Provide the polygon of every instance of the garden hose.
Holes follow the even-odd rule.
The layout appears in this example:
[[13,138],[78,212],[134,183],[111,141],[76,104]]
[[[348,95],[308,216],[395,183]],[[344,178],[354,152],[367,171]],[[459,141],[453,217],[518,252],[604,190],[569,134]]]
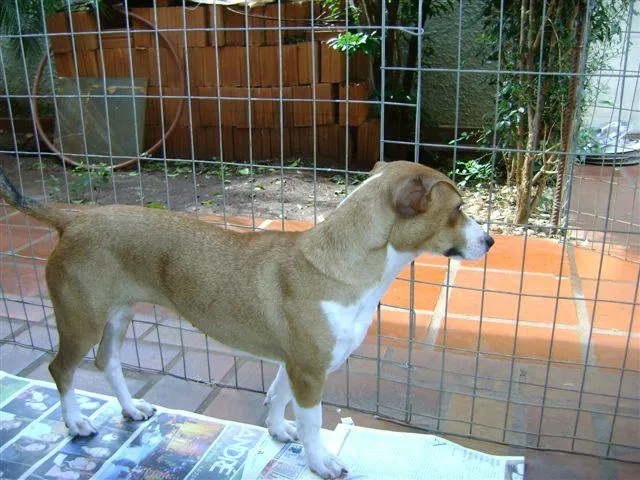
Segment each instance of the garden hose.
[[[148,149],[139,156],[142,157],[148,157],[158,149],[171,135],[178,123],[179,119],[184,107],[184,101],[186,93],[186,74],[173,45],[163,32],[157,31],[158,35],[160,39],[167,47],[173,59],[179,75],[180,81],[180,96],[178,106],[175,115],[168,128],[164,131],[162,136]],[[92,165],[87,165],[75,161],[69,158],[57,149],[44,130],[40,119],[37,98],[41,78],[47,59],[51,52],[50,48],[48,51],[44,53],[39,63],[34,80],[33,91],[31,102],[37,130],[40,136],[49,149],[67,164],[76,167],[98,168]],[[151,30],[156,30],[156,26],[142,17],[132,12],[128,12],[129,16]],[[139,157],[136,156],[119,163],[112,164],[109,168],[113,170],[129,166],[137,162]],[[122,4],[116,7],[121,13],[125,14]]]

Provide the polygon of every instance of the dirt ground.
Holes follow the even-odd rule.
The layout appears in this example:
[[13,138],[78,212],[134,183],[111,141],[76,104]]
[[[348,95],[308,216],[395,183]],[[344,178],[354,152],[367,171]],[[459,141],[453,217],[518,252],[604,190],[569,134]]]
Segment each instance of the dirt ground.
[[[116,203],[138,205],[188,212],[198,211],[201,215],[214,214],[253,216],[263,219],[310,219],[334,209],[345,196],[365,178],[365,174],[350,174],[347,182],[344,172],[317,172],[315,179],[311,167],[298,159],[287,159],[282,172],[279,163],[269,167],[227,166],[222,170],[218,164],[196,164],[195,173],[191,162],[170,163],[142,161],[140,170],[136,167],[111,173],[107,168],[91,171],[70,167],[63,168],[59,159],[49,156],[40,161],[37,157],[20,156],[19,163],[14,156],[0,155],[0,162],[13,180],[20,181],[27,194],[40,199],[46,197],[51,201],[103,205]],[[491,217],[491,230],[496,233],[549,236],[552,190],[548,189],[537,212],[532,216],[529,228],[513,225],[512,220],[515,207],[515,187],[476,185],[463,190],[465,210],[471,217],[484,224]]]
[[[216,166],[197,166],[195,176],[191,163],[171,164],[165,172],[163,163],[151,165],[144,163],[140,172],[136,168],[111,173],[104,169],[89,173],[85,170],[70,167],[62,168],[59,161],[46,160],[41,163],[34,157],[21,157],[19,163],[15,157],[0,156],[0,162],[10,177],[17,182],[21,180],[22,186],[28,195],[41,199],[45,197],[53,201],[103,205],[116,203],[148,206],[152,208],[166,208],[176,211],[194,212],[197,208],[199,214],[215,214],[242,215],[271,218],[306,219],[313,218],[314,210],[318,215],[335,208],[347,193],[344,174],[316,173],[315,189],[313,172],[293,162],[286,164],[283,173],[277,165],[270,168],[255,168],[252,173],[248,167],[226,167],[223,172]],[[351,175],[349,191],[353,189],[359,177]]]

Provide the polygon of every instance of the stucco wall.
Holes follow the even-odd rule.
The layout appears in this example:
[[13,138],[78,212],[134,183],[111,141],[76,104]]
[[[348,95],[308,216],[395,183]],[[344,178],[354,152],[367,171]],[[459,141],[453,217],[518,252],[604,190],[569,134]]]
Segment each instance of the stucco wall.
[[[600,79],[599,89],[602,89],[590,108],[586,109],[583,121],[584,126],[600,127],[612,121],[619,121],[630,123],[631,127],[630,133],[640,133],[640,72],[640,11],[637,10],[632,20],[629,37],[630,42],[628,55],[625,59],[625,52],[626,43],[618,48],[615,57],[609,61],[609,67],[615,71],[602,70],[598,73],[603,75]],[[621,78],[621,71],[625,71],[625,77]],[[598,85],[598,80],[594,78],[594,84]],[[622,30],[627,30],[624,24]]]
[[[441,127],[450,127],[455,125],[456,100],[456,86],[457,80],[455,71],[447,72],[427,71],[423,76],[423,108],[428,124]],[[491,80],[496,78],[496,74],[471,73],[460,73],[459,110],[458,124],[459,128],[481,127],[483,114],[494,111],[495,85],[491,85]],[[451,13],[427,21],[426,31],[432,43],[433,56],[428,59],[428,66],[434,68],[458,69],[459,8],[457,6]],[[480,36],[482,32],[481,12],[482,0],[463,1],[460,64],[461,68],[484,69],[494,69],[496,64],[484,63],[480,54]]]

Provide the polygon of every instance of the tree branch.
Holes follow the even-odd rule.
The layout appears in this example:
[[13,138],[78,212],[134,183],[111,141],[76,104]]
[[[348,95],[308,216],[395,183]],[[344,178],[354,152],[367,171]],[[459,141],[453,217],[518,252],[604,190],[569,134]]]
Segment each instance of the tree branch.
[[544,20],[541,25],[536,36],[533,46],[533,48],[536,52],[540,47],[541,40],[543,31],[546,27],[546,25],[550,18],[556,5],[556,0],[552,0],[548,7],[546,13]]

